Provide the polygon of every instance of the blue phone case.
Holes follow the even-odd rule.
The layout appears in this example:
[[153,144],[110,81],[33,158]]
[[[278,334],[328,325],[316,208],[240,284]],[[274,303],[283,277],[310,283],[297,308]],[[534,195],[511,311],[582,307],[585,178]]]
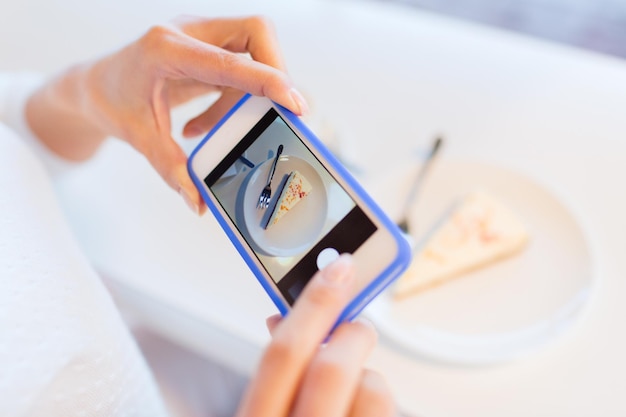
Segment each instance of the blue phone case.
[[[407,268],[411,258],[411,249],[397,226],[382,210],[320,140],[309,130],[295,114],[278,104],[273,103],[280,111],[280,115],[286,118],[306,137],[309,142],[326,160],[328,165],[334,169],[368,207],[382,224],[387,228],[395,239],[398,249],[398,254],[395,260],[356,297],[344,309],[337,322],[349,321],[356,317],[363,308]],[[187,165],[190,176],[211,211],[227,235],[257,279],[284,317],[289,311],[289,305],[284,302],[279,293],[267,282],[263,273],[255,264],[252,257],[248,254],[234,231],[229,224],[227,219],[223,217],[205,191],[202,179],[197,177],[191,168],[193,159],[198,151],[213,135],[237,110],[251,96],[247,93],[216,125],[205,137],[190,155]]]

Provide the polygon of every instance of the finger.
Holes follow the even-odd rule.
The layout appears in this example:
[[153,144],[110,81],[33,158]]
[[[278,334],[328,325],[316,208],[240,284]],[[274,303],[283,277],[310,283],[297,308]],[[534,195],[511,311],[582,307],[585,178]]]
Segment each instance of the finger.
[[242,406],[242,415],[253,415],[258,417],[281,416],[286,415],[290,409],[301,379],[309,363],[349,300],[355,281],[354,265],[349,255],[342,255],[339,259],[315,275],[299,297],[290,313],[282,320],[275,330],[273,339],[263,355],[256,377],[252,383]]
[[146,50],[154,54],[157,61],[154,65],[164,71],[167,78],[177,79],[190,78],[204,83],[222,87],[230,87],[259,96],[265,96],[287,108],[298,115],[306,114],[308,107],[303,97],[293,86],[291,81],[285,73],[269,65],[248,58],[202,41],[168,27],[154,27],[143,39],[142,44]]
[[170,104],[173,107],[177,106],[197,97],[210,93],[219,92],[220,88],[192,79],[187,78],[183,79],[167,80],[167,97]]
[[233,52],[249,52],[253,59],[285,72],[286,68],[274,26],[269,19],[259,16],[252,16],[245,18],[209,19],[198,17],[185,17],[177,19],[175,23],[185,33],[203,42],[215,45]]
[[291,81],[286,74],[270,66],[250,59],[246,57],[205,44],[194,39],[189,41],[189,48],[181,52],[179,59],[175,63],[176,69],[186,76],[211,84],[228,87],[247,92],[257,96],[265,96],[287,108],[298,115],[302,115],[308,113],[308,106],[304,98],[293,86]]
[[266,320],[266,325],[272,337],[274,333],[276,328],[281,321],[283,317],[279,314],[268,317]]
[[206,211],[206,207],[198,191],[190,177],[186,166],[187,158],[183,151],[169,135],[167,138],[151,142],[150,146],[141,152],[146,156],[150,163],[171,188],[178,192],[190,209],[196,214],[201,215]]
[[316,355],[306,373],[293,415],[295,417],[301,417],[328,416],[333,415],[342,416],[346,415],[350,408],[363,370],[363,365],[374,347],[377,338],[376,333],[372,325],[366,322],[343,323],[337,328],[328,344]]
[[393,417],[397,416],[397,411],[393,397],[385,380],[380,374],[370,370],[365,370],[362,375],[349,414],[350,417]]
[[241,98],[244,93],[238,90],[230,89],[226,89],[222,94],[219,99],[214,102],[207,110],[187,123],[183,130],[183,136],[187,138],[191,138],[205,133],[212,129],[224,116]]
[[176,177],[179,185],[178,191],[186,204],[193,212],[199,216],[201,216],[207,211],[207,207],[198,190],[189,175],[186,163],[181,166],[178,166],[176,171],[177,173]]

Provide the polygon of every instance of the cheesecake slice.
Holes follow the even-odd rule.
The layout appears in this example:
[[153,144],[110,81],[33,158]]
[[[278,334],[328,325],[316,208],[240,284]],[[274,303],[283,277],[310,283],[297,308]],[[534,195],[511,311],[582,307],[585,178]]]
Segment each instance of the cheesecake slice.
[[421,291],[460,276],[465,273],[488,265],[517,253],[525,246],[528,240],[528,233],[522,222],[509,208],[492,196],[483,192],[476,192],[467,196],[445,221],[436,229],[413,260],[407,271],[401,276],[394,286],[393,293],[396,298],[401,298]]
[[312,186],[300,172],[296,170],[291,172],[284,185],[278,199],[273,212],[268,221],[266,229],[276,224],[291,210],[311,192]]

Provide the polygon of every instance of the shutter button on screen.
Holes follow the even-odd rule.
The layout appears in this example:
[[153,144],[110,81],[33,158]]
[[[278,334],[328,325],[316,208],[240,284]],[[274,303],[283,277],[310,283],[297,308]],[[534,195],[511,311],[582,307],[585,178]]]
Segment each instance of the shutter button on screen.
[[316,262],[318,269],[322,269],[334,261],[340,256],[338,251],[333,248],[326,248],[319,253],[317,257],[317,261]]

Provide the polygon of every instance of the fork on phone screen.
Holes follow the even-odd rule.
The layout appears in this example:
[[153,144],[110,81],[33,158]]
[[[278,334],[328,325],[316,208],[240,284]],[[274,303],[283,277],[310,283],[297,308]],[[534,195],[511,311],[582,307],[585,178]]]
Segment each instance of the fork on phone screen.
[[266,185],[263,189],[259,197],[257,205],[257,209],[263,209],[268,208],[271,197],[271,184],[275,171],[278,160],[283,150],[283,145],[281,144],[278,148],[269,173],[268,178]]

